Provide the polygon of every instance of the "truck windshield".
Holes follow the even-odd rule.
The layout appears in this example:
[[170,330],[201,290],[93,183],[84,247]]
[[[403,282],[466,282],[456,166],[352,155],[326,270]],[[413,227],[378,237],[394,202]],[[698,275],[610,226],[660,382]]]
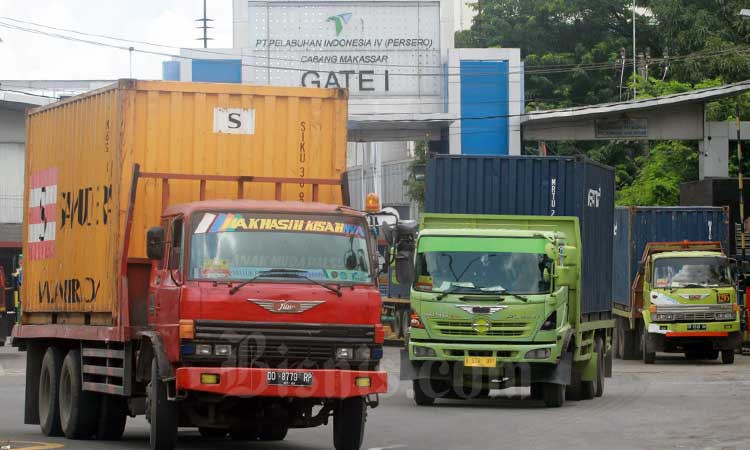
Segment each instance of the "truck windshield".
[[732,280],[730,263],[728,259],[720,257],[677,257],[675,258],[657,258],[654,263],[654,287],[659,288],[704,287],[732,286]]
[[516,294],[538,294],[550,292],[550,276],[552,269],[552,260],[543,253],[547,241],[540,239],[522,238],[440,237],[422,237],[419,243],[416,265],[415,289],[423,291],[446,293],[499,294],[505,293]]
[[[343,216],[327,216],[260,214],[248,212],[202,212],[193,215],[191,222],[190,277],[194,279],[229,280],[248,280],[263,272],[282,269],[291,269],[308,278],[321,281],[340,283],[372,283],[372,277],[365,222],[357,217]],[[271,279],[278,281],[281,277],[275,276]]]

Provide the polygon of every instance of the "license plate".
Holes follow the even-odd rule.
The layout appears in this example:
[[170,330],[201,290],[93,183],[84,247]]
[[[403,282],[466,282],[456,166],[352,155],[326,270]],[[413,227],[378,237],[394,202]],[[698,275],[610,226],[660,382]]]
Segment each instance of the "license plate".
[[687,326],[687,330],[692,331],[704,331],[708,328],[706,324],[688,324]]
[[285,371],[269,371],[267,374],[267,385],[294,386],[312,386],[314,377],[312,372]]
[[464,362],[464,366],[469,367],[479,367],[492,368],[496,367],[496,357],[478,357],[466,356]]

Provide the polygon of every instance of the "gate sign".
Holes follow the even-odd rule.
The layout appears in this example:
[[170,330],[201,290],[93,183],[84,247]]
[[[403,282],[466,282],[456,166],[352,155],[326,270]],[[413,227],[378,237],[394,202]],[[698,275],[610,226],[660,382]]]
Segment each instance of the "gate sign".
[[363,2],[359,1],[315,1],[295,2],[249,1],[249,40],[242,44],[244,56],[243,63],[252,67],[249,82],[257,84],[335,88],[348,88],[351,96],[441,96],[443,88],[443,71],[441,63],[440,1]]
[[595,134],[596,138],[606,139],[621,138],[648,137],[648,120],[644,118],[625,118],[623,119],[604,119],[595,121]]

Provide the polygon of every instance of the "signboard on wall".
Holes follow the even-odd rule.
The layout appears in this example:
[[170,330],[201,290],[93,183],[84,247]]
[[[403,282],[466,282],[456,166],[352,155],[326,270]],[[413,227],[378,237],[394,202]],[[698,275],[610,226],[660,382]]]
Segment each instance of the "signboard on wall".
[[243,43],[243,63],[249,67],[245,82],[274,85],[337,88],[348,88],[351,97],[416,96],[439,96],[443,94],[445,80],[441,58],[440,1],[363,2],[359,1],[302,1],[296,2],[248,1],[249,17],[248,41]]

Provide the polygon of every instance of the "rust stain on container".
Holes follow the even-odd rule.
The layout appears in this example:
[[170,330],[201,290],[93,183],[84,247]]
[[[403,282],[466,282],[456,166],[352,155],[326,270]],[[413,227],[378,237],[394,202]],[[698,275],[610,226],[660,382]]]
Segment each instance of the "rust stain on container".
[[[53,320],[65,322],[67,312],[109,313],[109,318],[117,316],[120,264],[125,221],[134,163],[140,164],[141,171],[218,175],[340,179],[346,165],[347,97],[337,90],[251,86],[247,85],[122,80],[111,86],[31,111],[27,119],[26,176],[24,242],[24,312],[58,313]],[[145,234],[148,227],[159,225],[162,208],[162,183],[156,179],[144,179],[139,181],[128,258],[145,258]],[[237,198],[237,184],[209,180],[202,188],[198,181],[176,180],[169,183],[170,204],[198,201],[203,190],[207,199]],[[275,185],[251,183],[243,188],[244,198],[275,199]],[[282,199],[311,201],[312,185],[284,185]],[[320,186],[320,202],[341,203],[341,190],[332,186]]]

